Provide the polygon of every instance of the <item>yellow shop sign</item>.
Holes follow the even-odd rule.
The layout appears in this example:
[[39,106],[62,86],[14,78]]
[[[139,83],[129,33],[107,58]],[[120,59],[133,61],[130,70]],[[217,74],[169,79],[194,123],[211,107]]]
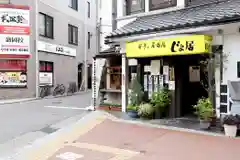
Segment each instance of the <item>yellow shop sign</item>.
[[136,57],[134,58],[141,57],[153,57],[162,56],[183,55],[199,54],[206,53],[211,53],[211,46],[212,38],[211,36],[203,35],[188,35],[190,36],[185,36],[166,38],[155,40],[146,40],[131,42],[127,42],[126,45],[126,56],[129,57]]

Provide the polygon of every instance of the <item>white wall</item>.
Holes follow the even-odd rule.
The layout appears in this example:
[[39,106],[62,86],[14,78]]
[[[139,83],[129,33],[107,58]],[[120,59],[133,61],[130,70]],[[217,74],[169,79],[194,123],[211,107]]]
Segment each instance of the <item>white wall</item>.
[[145,3],[145,13],[141,13],[127,16],[125,15],[125,11],[124,11],[126,6],[125,1],[126,0],[117,0],[118,8],[117,12],[118,28],[120,28],[125,25],[136,19],[136,17],[139,17],[149,15],[157,14],[165,12],[168,12],[184,8],[185,4],[185,0],[177,0],[177,6],[164,9],[157,10],[153,11],[149,11],[149,0],[146,0]]
[[102,19],[101,24],[100,44],[100,51],[102,51],[108,48],[109,48],[109,46],[104,44],[105,37],[111,33],[112,31],[112,0],[98,0],[98,22],[100,22],[100,18]]
[[[91,41],[91,48],[87,50],[87,59],[89,63],[91,63],[92,57],[96,52],[96,0],[78,0],[78,11],[75,10],[69,7],[70,1],[71,0],[40,0],[41,4],[48,6],[62,14],[63,14],[67,16],[71,18],[68,19],[77,19],[76,23],[80,23],[83,24],[83,27],[79,27],[79,43],[82,50],[79,54],[81,54],[80,59],[81,60],[83,59],[84,53],[84,48],[88,44],[84,42],[87,41],[87,34],[84,33],[90,32],[92,34]],[[89,19],[87,16],[87,2],[90,2],[91,17]],[[57,26],[60,28],[63,26]],[[74,25],[79,26],[79,24]],[[67,38],[68,37],[64,35],[64,37],[66,37]]]
[[224,70],[223,83],[227,83],[228,80],[236,81],[240,80],[240,78],[237,78],[237,62],[240,61],[240,44],[239,46],[240,38],[240,34],[238,33],[234,34],[224,35],[224,45],[223,52],[228,55],[227,61],[225,64],[226,69]]

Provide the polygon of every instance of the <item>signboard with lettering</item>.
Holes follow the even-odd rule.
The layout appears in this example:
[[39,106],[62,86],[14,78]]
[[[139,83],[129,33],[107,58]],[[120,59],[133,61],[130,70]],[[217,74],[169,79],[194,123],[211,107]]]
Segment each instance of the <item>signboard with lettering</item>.
[[0,88],[5,87],[26,87],[27,85],[27,76],[26,72],[0,72]]
[[3,59],[5,57],[10,58],[22,58],[24,57],[29,58],[30,56],[30,13],[29,9],[31,9],[27,6],[18,5],[6,4],[0,4],[0,54]]
[[211,53],[211,47],[212,38],[211,36],[201,35],[190,35],[188,36],[183,36],[167,38],[163,38],[158,40],[145,40],[133,42],[127,42],[126,45],[126,56],[129,57],[155,57],[162,56],[183,55],[200,54],[207,53]]
[[38,50],[41,51],[52,53],[59,54],[63,55],[76,57],[76,49],[60,45],[53,44],[41,41],[38,41]]
[[51,85],[49,86],[53,85],[53,73],[45,72],[40,72],[39,75],[39,81],[40,85]]
[[28,35],[18,35],[4,34],[0,34],[0,53],[5,54],[23,55],[29,55],[30,53],[30,40]]

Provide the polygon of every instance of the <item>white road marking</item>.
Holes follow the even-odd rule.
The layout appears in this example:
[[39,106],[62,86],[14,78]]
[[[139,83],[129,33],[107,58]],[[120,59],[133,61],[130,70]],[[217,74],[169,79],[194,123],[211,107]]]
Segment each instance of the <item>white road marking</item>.
[[64,153],[63,153],[59,155],[56,156],[56,158],[59,158],[63,160],[75,160],[85,157],[82,155],[70,152],[66,152]]
[[72,107],[58,106],[43,106],[46,108],[50,108],[61,109],[65,109],[78,110],[88,110],[86,108]]

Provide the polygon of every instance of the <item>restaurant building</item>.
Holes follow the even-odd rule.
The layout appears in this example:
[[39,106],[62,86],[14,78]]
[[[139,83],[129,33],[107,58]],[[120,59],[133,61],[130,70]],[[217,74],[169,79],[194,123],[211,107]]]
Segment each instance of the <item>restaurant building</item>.
[[[176,0],[164,1],[158,0],[126,1],[118,0],[118,29],[106,37],[108,44],[120,44],[122,59],[122,112],[126,111],[129,81],[131,74],[129,66],[135,64],[137,73],[140,74],[140,81],[145,91],[150,95],[159,86],[167,86],[172,93],[172,102],[170,108],[170,117],[176,117],[187,116],[192,113],[192,105],[196,104],[199,98],[208,96],[205,86],[209,84],[211,89],[211,94],[216,112],[218,117],[222,114],[230,113],[231,109],[229,105],[229,81],[239,81],[240,63],[240,57],[238,52],[240,48],[238,42],[240,39],[240,1],[232,0],[214,0],[210,1],[198,0]],[[202,62],[207,60],[211,64],[206,72],[202,66]]]

